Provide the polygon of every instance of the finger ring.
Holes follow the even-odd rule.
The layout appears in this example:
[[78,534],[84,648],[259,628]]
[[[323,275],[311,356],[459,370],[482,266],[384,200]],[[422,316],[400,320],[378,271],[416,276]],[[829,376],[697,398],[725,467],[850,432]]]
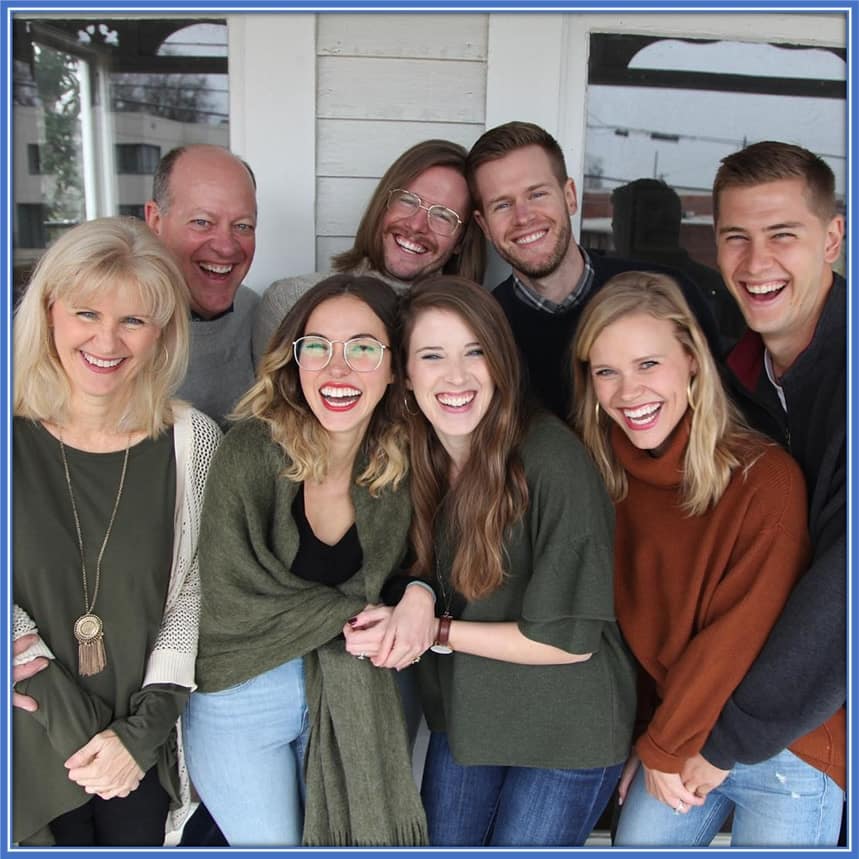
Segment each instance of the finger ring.
[[421,656],[419,655],[412,660],[412,664],[416,664],[420,662]]
[[686,809],[686,804],[682,801],[680,801],[676,807],[674,809],[674,814],[679,814]]
[[367,659],[367,655],[363,652],[358,654],[356,658],[360,660],[365,660]]

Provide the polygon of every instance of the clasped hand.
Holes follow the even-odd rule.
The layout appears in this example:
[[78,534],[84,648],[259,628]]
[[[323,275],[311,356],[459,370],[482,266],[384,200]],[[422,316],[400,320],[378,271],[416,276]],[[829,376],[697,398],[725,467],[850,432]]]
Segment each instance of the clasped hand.
[[343,626],[343,632],[346,642],[346,651],[354,656],[365,656],[377,667],[401,670],[416,662],[434,641],[438,622],[434,615],[434,602],[431,594],[422,587],[407,587],[398,605],[393,608],[384,605],[370,604]]
[[97,734],[86,744],[65,761],[69,779],[77,783],[89,794],[96,794],[103,799],[111,799],[115,797],[126,797],[139,786],[144,773],[113,730],[108,729]]
[[731,771],[720,769],[710,764],[700,753],[686,760],[680,773],[667,773],[651,769],[641,764],[637,754],[633,753],[625,765],[618,788],[619,800],[622,805],[639,765],[644,767],[646,790],[655,798],[667,805],[678,814],[685,814],[694,806],[704,806],[707,795],[721,784]]

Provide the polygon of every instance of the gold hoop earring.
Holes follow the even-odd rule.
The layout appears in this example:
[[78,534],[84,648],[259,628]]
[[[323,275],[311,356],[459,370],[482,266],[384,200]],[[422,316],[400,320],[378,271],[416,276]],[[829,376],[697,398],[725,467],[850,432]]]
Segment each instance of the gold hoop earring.
[[696,377],[695,376],[691,376],[687,384],[687,388],[686,390],[689,409],[693,412],[696,410],[696,405],[694,401],[694,395],[693,390],[692,383]]
[[599,423],[600,415],[600,405],[598,400],[596,400],[595,405],[594,413],[596,422]]
[[165,370],[169,363],[170,358],[169,351],[164,343],[162,341],[162,349],[164,353],[164,361],[162,367],[156,367],[154,362],[153,365],[153,372],[157,373]]
[[404,409],[407,414],[411,416],[417,416],[419,413],[419,411],[415,411],[411,409],[408,399],[408,393],[403,393],[403,403]]

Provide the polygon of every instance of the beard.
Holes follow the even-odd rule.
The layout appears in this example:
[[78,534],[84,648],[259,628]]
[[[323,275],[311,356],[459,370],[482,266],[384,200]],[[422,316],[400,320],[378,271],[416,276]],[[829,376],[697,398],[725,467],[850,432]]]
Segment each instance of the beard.
[[556,242],[551,252],[541,260],[537,259],[519,258],[516,253],[515,243],[504,247],[495,246],[498,254],[517,271],[530,278],[537,279],[547,277],[556,271],[565,257],[572,237],[571,225],[569,219],[561,222]]

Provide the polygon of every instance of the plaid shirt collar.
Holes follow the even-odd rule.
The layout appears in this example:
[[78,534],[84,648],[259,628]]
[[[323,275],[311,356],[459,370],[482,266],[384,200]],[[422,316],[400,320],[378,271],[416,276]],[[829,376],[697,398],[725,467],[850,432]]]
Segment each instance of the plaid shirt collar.
[[564,298],[562,302],[556,303],[544,297],[529,287],[513,273],[513,291],[518,299],[532,308],[551,314],[561,314],[565,313],[580,303],[590,291],[594,280],[594,270],[590,258],[585,249],[578,247],[584,261],[584,267],[581,277],[570,294]]

